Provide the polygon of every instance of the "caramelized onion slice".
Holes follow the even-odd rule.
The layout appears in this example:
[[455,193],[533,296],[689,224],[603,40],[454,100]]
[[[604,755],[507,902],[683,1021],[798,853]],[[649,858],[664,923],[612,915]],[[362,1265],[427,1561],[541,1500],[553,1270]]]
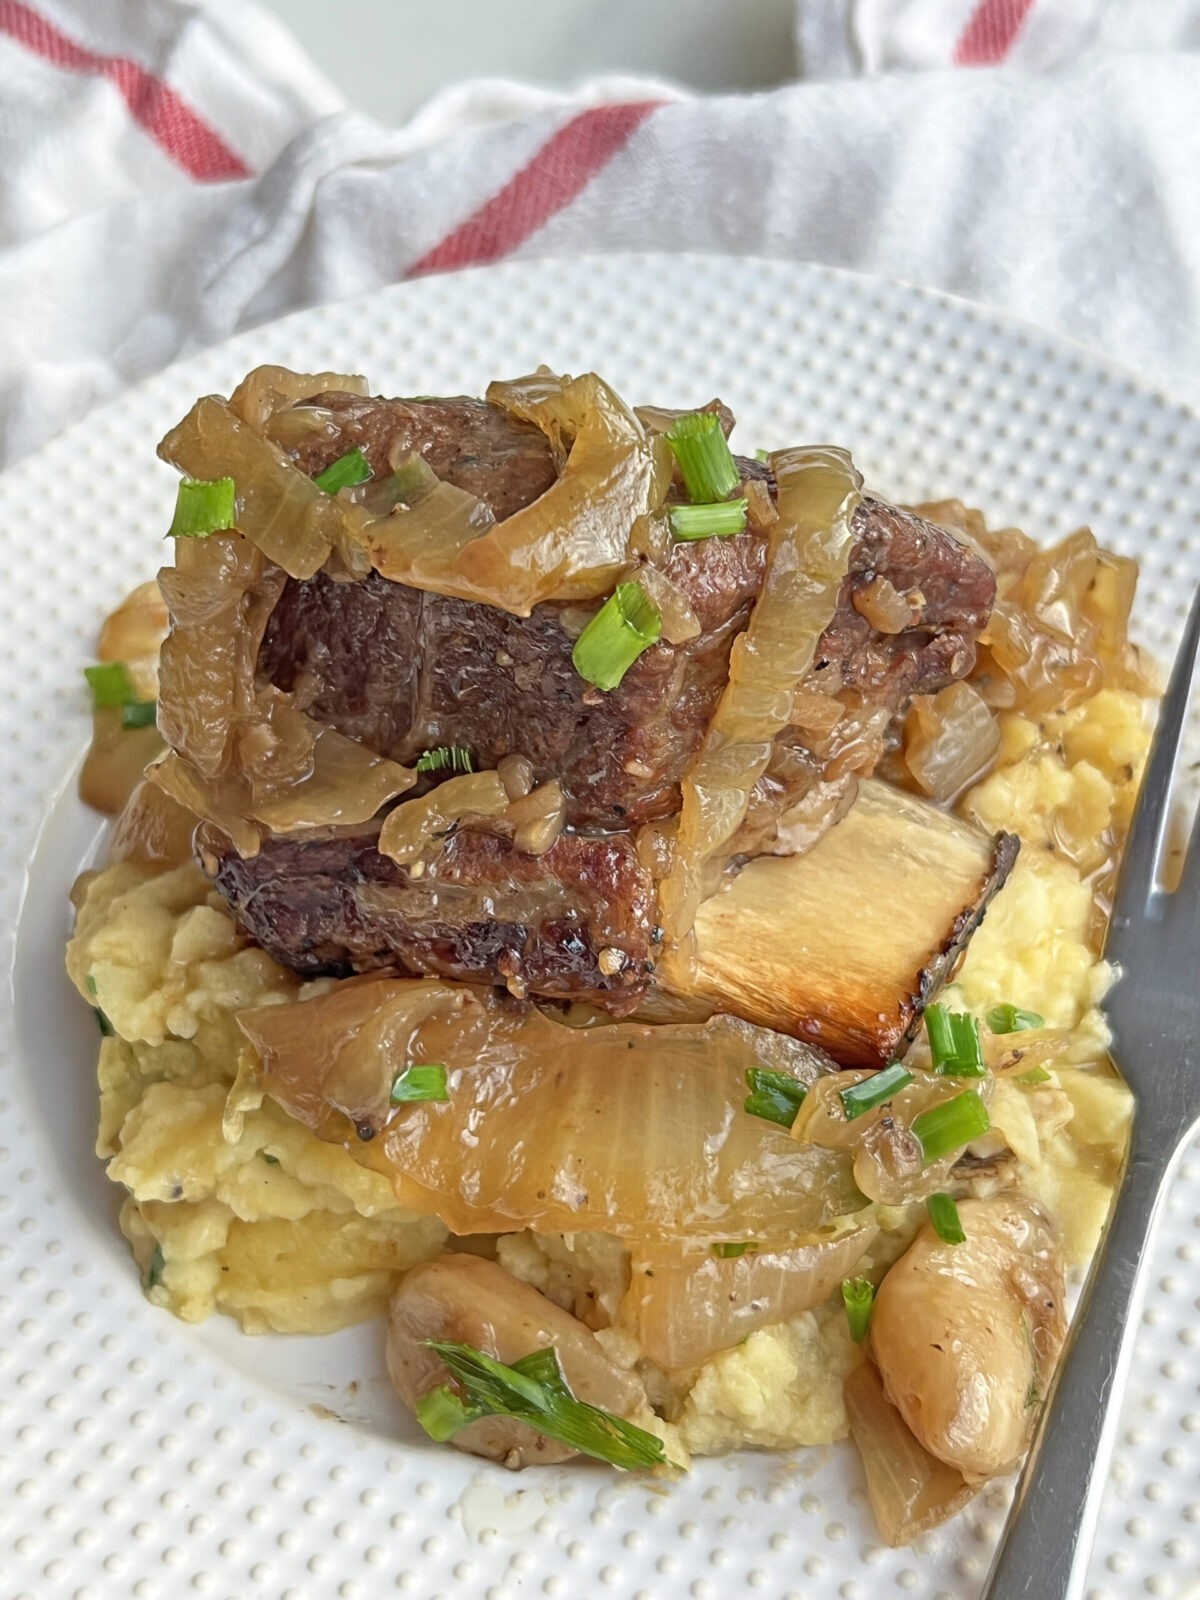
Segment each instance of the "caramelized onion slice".
[[678,945],[688,934],[704,890],[704,868],[734,836],[745,815],[751,791],[768,766],[775,738],[792,719],[795,691],[811,666],[819,638],[833,616],[852,545],[851,519],[860,498],[861,478],[845,452],[830,447],[779,451],[770,458],[777,479],[779,518],[769,532],[766,574],[747,629],[733,644],[728,679],[702,745],[683,780],[681,818],[672,867],[660,891],[661,918],[669,941]]
[[948,803],[987,772],[1000,748],[1000,729],[990,709],[976,689],[966,682],[956,682],[933,695],[916,698],[904,726],[904,761],[921,789],[940,805]]
[[366,397],[369,391],[366,377],[327,372],[313,374],[298,373],[278,365],[263,365],[252,370],[237,386],[230,397],[229,404],[234,413],[256,431],[263,432],[276,414],[320,394],[338,392]]
[[958,1470],[935,1458],[918,1442],[895,1407],[888,1400],[875,1367],[866,1360],[850,1372],[844,1381],[843,1395],[850,1431],[864,1468],[869,1500],[881,1537],[893,1547],[909,1544],[920,1534],[948,1519],[962,1509],[978,1491],[979,1484],[969,1484]]
[[335,550],[349,571],[362,577],[368,567],[363,551],[365,531],[371,520],[368,512],[342,495],[329,495],[299,470],[279,447],[239,417],[230,404],[216,396],[203,397],[159,445],[160,456],[190,476],[203,479],[233,476],[237,493],[237,528],[273,562],[296,580],[312,577]]
[[697,1366],[719,1351],[737,1344],[757,1328],[789,1319],[825,1301],[851,1272],[878,1232],[872,1223],[812,1236],[788,1249],[766,1250],[751,1247],[738,1257],[721,1259],[710,1251],[688,1255],[633,1246],[630,1286],[618,1312],[618,1323],[632,1331],[644,1356],[667,1370]]
[[[242,1012],[238,1022],[263,1059],[264,1085],[285,1108],[325,1137],[343,1141],[388,1174],[401,1202],[442,1218],[455,1233],[595,1230],[648,1242],[749,1238],[790,1244],[861,1204],[846,1155],[797,1144],[780,1127],[744,1112],[747,1068],[764,1063],[811,1081],[824,1064],[808,1047],[724,1018],[705,1026],[614,1025],[581,1030],[566,1027],[535,1010],[461,987],[378,977],[339,984],[329,994],[293,1005]],[[449,1069],[450,1099],[388,1108],[385,1089],[405,1063],[437,1061]]]
[[508,809],[509,801],[504,784],[496,770],[455,776],[438,785],[424,796],[408,801],[392,810],[384,821],[377,844],[378,852],[403,866],[420,859],[435,841],[465,822],[499,818]]

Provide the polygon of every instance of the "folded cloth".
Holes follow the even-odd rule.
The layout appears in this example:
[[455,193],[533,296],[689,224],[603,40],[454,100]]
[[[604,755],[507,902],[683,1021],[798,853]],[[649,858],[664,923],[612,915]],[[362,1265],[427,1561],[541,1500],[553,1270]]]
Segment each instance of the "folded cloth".
[[1049,70],[1092,54],[1200,49],[1200,0],[958,0],[797,0],[796,35],[799,58],[807,76],[831,77],[939,67],[995,65],[1004,61],[1023,70]]
[[467,84],[445,94],[399,131],[338,108],[337,96],[251,0],[183,5],[167,0],[0,0],[0,159],[6,159],[6,231],[0,238],[0,460],[22,454],[94,404],[180,355],[283,313],[426,272],[498,260],[621,250],[720,251],[814,260],[904,278],[1005,308],[1104,349],[1144,374],[1200,401],[1200,228],[1193,176],[1200,167],[1200,58],[1179,54],[1097,57],[1050,77],[1001,70],[933,72],[805,83],[763,95],[692,99],[660,84],[603,79],[568,97],[505,83]]

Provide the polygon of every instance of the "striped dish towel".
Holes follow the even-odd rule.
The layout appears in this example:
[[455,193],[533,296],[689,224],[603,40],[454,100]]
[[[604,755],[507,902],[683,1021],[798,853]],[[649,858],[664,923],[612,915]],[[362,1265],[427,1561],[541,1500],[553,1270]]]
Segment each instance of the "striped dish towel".
[[797,0],[796,33],[799,57],[807,75],[827,77],[946,67],[994,66],[1004,63],[1027,70],[1046,71],[1081,59],[1089,54],[1200,49],[1200,4],[1195,0]]
[[[603,78],[567,95],[499,81],[468,82],[438,97],[402,129],[388,130],[349,109],[277,23],[245,0],[0,0],[0,464],[24,453],[98,402],[183,354],[281,314],[421,274],[500,260],[622,250],[737,252],[816,261],[908,279],[998,306],[1085,340],[1200,401],[1200,118],[1200,57],[1097,52],[1049,76],[1004,68],[829,77],[758,95],[694,98],[663,84]],[[843,22],[918,10],[925,0],[837,7]],[[957,28],[984,8],[944,0]],[[1042,0],[1020,7],[1027,28]]]

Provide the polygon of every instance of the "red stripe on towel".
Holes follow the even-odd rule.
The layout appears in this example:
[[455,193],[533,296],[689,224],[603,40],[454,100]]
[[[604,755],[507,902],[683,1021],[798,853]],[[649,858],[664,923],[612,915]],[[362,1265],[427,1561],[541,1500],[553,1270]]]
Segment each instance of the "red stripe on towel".
[[993,65],[1003,61],[1010,51],[1036,0],[979,0],[955,46],[952,59],[956,65]]

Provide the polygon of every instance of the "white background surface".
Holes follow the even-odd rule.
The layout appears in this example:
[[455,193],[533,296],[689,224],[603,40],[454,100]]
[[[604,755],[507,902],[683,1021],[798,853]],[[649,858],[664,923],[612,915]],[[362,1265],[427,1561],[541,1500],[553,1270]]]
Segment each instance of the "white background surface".
[[783,83],[793,77],[793,0],[438,0],[266,0],[355,107],[395,124],[437,90],[471,75],[506,76],[566,88],[584,77],[601,72],[637,72],[674,80],[701,90],[750,89]]
[[[159,565],[174,476],[154,458],[154,442],[200,393],[225,390],[255,362],[278,360],[306,370],[359,368],[384,392],[479,392],[490,377],[527,370],[540,359],[577,371],[595,354],[594,329],[605,328],[605,374],[628,396],[684,405],[720,392],[739,416],[739,441],[773,448],[808,436],[849,444],[870,485],[908,501],[957,491],[1000,523],[1014,521],[1047,541],[1088,520],[1106,542],[1143,559],[1137,635],[1166,658],[1200,567],[1200,419],[1080,349],[962,302],[824,268],[728,258],[710,260],[685,300],[662,258],[612,256],[564,263],[542,278],[520,263],[394,287],[245,334],[136,388],[0,477],[0,526],[21,527],[9,574],[24,599],[0,721],[13,756],[0,854],[0,954],[16,927],[15,1006],[0,1006],[0,1589],[5,1600],[366,1600],[401,1593],[413,1600],[735,1600],[974,1600],[1003,1517],[1005,1486],[995,1484],[949,1525],[896,1552],[877,1542],[851,1447],[706,1460],[670,1486],[578,1465],[517,1476],[421,1440],[376,1386],[382,1336],[373,1324],[327,1340],[243,1338],[224,1317],[190,1328],[146,1302],[114,1218],[117,1197],[93,1155],[95,1026],[62,972],[68,884],[97,826],[74,797],[74,766],[87,735],[81,667],[91,659],[97,622],[116,597]],[[1087,1600],[1195,1600],[1200,1558],[1200,1146],[1192,1144],[1167,1199],[1089,1582]],[[772,339],[752,338],[771,308]]]

